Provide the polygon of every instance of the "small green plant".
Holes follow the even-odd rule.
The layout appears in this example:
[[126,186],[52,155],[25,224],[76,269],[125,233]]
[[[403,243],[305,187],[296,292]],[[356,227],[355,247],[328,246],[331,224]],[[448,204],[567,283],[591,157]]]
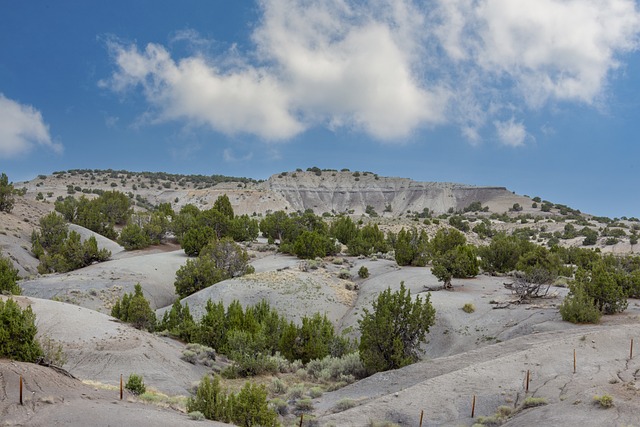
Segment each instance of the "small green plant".
[[397,424],[393,422],[385,420],[381,421],[375,420],[370,420],[367,426],[370,427],[401,427]]
[[191,420],[201,421],[205,419],[205,416],[199,411],[193,411],[188,414],[188,415]]
[[313,387],[309,390],[309,394],[311,398],[318,398],[322,396],[323,394],[323,390],[319,387]]
[[606,394],[605,394],[601,396],[594,396],[593,400],[595,404],[598,404],[601,408],[605,408],[606,409],[610,408],[614,405],[613,400],[613,399],[610,395]]
[[299,399],[303,396],[305,391],[304,384],[296,384],[289,389],[288,398],[291,400],[295,400]]
[[356,404],[355,400],[347,398],[346,398],[337,402],[334,408],[333,407],[333,412],[342,412],[349,409],[354,407]]
[[527,397],[524,401],[522,405],[523,409],[535,407],[542,406],[546,405],[548,403],[546,399],[542,398],[531,397]]
[[367,267],[363,266],[362,265],[358,271],[358,275],[359,277],[364,279],[369,277],[369,271]]
[[42,359],[43,363],[60,367],[67,363],[67,357],[63,350],[61,343],[57,342],[47,335],[40,336],[39,343],[41,348],[43,352]]
[[345,269],[341,269],[338,275],[338,276],[340,279],[349,280],[351,277],[349,270]]
[[573,323],[598,323],[603,313],[596,307],[594,299],[588,295],[583,286],[573,283],[575,284],[570,285],[571,292],[564,300],[560,306],[559,311],[563,320]]
[[126,389],[130,391],[135,395],[140,395],[146,392],[146,387],[143,380],[142,376],[135,374],[131,374],[129,377],[125,386]]
[[311,399],[306,398],[304,399],[299,400],[295,403],[295,407],[297,411],[304,412],[309,412],[313,411],[313,404],[311,400]]
[[470,314],[475,312],[475,308],[474,304],[470,303],[466,303],[462,308],[463,311]]
[[269,387],[270,391],[275,394],[280,395],[286,394],[288,388],[287,386],[281,379],[277,378],[273,378],[271,383]]
[[21,289],[17,282],[19,279],[18,271],[13,265],[11,260],[0,255],[0,294],[5,293],[16,295],[21,295]]
[[285,416],[289,414],[289,408],[288,403],[284,400],[280,398],[276,398],[274,399],[273,399],[269,402],[271,407],[281,416]]
[[11,298],[4,301],[0,298],[0,357],[5,358],[28,362],[36,362],[42,355],[42,350],[35,337],[37,333],[36,321],[36,317],[29,305],[24,310]]

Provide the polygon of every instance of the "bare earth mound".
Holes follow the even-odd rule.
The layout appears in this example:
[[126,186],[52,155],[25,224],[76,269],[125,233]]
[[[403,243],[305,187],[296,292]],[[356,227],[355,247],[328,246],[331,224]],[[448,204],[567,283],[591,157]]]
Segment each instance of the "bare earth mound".
[[[157,406],[141,404],[131,400],[131,396],[126,396],[124,400],[119,400],[119,391],[97,389],[46,367],[26,363],[0,360],[0,426],[19,426],[46,427],[55,425],[74,426],[112,426],[116,425],[149,426],[192,426],[199,425],[224,426],[228,424],[205,421],[192,421],[185,415],[169,409],[164,409]],[[23,405],[19,404],[19,377],[23,376]]]
[[68,360],[63,367],[76,377],[113,385],[118,384],[121,373],[126,378],[133,373],[143,376],[146,385],[171,395],[187,395],[192,384],[200,380],[206,371],[206,367],[193,365],[181,360],[183,345],[178,342],[138,330],[111,317],[88,309],[59,302],[23,297],[13,297],[22,305],[30,305],[36,315],[38,328],[38,337],[46,336],[61,344]]

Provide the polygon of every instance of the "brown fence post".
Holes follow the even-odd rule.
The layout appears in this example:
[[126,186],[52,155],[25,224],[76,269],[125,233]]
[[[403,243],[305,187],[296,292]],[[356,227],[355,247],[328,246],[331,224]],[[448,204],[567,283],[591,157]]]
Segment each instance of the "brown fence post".
[[473,395],[472,406],[471,418],[474,418],[475,413],[476,397],[477,396]]
[[573,372],[575,375],[576,371],[576,351],[574,348],[573,355]]
[[19,399],[20,405],[23,405],[23,378],[21,374],[19,382]]
[[301,414],[300,420],[299,427],[302,427],[303,423],[303,420],[304,414]]
[[121,373],[120,378],[120,400],[124,399],[123,398],[123,376]]
[[420,420],[419,427],[422,427],[423,424],[423,420],[424,410],[421,410]]
[[529,389],[530,374],[530,370],[527,370],[526,377],[526,381],[525,392],[528,393]]

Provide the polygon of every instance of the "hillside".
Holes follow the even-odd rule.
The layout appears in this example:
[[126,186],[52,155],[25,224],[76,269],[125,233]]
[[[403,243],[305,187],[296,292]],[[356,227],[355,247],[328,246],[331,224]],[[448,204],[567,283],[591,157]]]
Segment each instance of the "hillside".
[[531,203],[530,199],[522,196],[517,196],[503,187],[481,187],[451,183],[417,182],[407,178],[382,177],[368,172],[326,171],[317,170],[288,172],[273,175],[263,183],[249,180],[237,181],[198,181],[196,177],[128,172],[98,171],[75,171],[61,172],[48,176],[42,175],[33,180],[14,184],[18,188],[26,188],[26,198],[39,198],[50,202],[60,196],[90,194],[95,190],[109,191],[114,190],[132,194],[137,203],[143,207],[147,204],[171,203],[175,209],[190,203],[202,208],[210,207],[221,194],[227,194],[236,212],[240,214],[263,214],[268,211],[283,210],[294,211],[312,209],[317,215],[325,212],[363,214],[368,206],[374,207],[375,211],[386,216],[399,216],[409,212],[422,212],[425,208],[436,214],[441,214],[451,210],[461,210],[475,202],[480,202],[492,212],[506,212],[515,202],[527,207]]
[[[64,273],[37,274],[38,261],[31,252],[31,236],[41,217],[52,211],[56,200],[69,196],[94,198],[102,191],[117,190],[129,195],[139,213],[168,202],[176,211],[191,202],[203,210],[210,209],[218,197],[226,193],[235,212],[260,220],[275,210],[290,212],[312,210],[329,224],[344,213],[362,225],[375,223],[386,233],[414,227],[432,237],[442,228],[458,227],[471,245],[488,246],[492,237],[481,232],[481,227],[517,235],[546,248],[552,245],[597,249],[601,253],[634,254],[638,244],[631,244],[640,226],[635,218],[597,218],[562,205],[514,194],[505,188],[443,183],[423,183],[404,178],[381,177],[369,172],[327,171],[311,170],[276,174],[262,182],[241,178],[209,177],[115,171],[67,171],[16,184],[16,189],[24,188],[11,213],[0,212],[0,248],[19,270],[22,296],[16,298],[22,306],[31,306],[37,317],[39,336],[59,344],[68,358],[63,367],[79,381],[39,367],[0,360],[3,399],[0,404],[1,425],[46,425],[46,420],[80,426],[86,401],[91,401],[99,424],[108,417],[109,405],[116,409],[109,422],[140,423],[151,419],[154,425],[191,425],[183,404],[199,379],[209,371],[221,372],[230,362],[220,353],[211,367],[188,360],[185,343],[162,334],[138,330],[109,316],[116,300],[139,284],[159,319],[178,298],[175,291],[176,272],[190,259],[172,237],[145,249],[127,251],[116,242],[76,225],[69,226],[84,239],[95,236],[98,247],[110,250],[111,259]],[[521,305],[505,284],[514,278],[506,273],[491,275],[480,272],[476,277],[452,280],[453,289],[429,294],[437,317],[429,332],[421,361],[398,370],[382,372],[357,381],[347,375],[338,379],[314,378],[310,368],[294,364],[275,375],[260,375],[249,379],[265,386],[271,399],[282,399],[286,411],[280,420],[286,425],[297,425],[304,411],[305,425],[336,426],[416,426],[422,410],[425,416],[423,426],[469,426],[507,406],[514,414],[504,425],[611,425],[632,425],[637,421],[640,367],[637,356],[629,357],[629,342],[636,335],[640,317],[640,300],[630,298],[625,312],[603,317],[601,325],[576,325],[563,321],[557,309],[568,293],[567,277],[557,278],[546,297]],[[398,290],[401,283],[415,295],[425,297],[440,284],[431,266],[399,266],[392,252],[349,256],[345,244],[337,254],[307,261],[282,253],[263,236],[242,244],[256,273],[224,280],[181,299],[196,319],[205,313],[208,300],[247,307],[265,300],[287,319],[299,324],[302,318],[318,312],[326,315],[337,331],[358,339],[359,321],[383,290]],[[121,403],[111,395],[120,375],[141,374],[148,386],[169,396],[162,408],[131,395]],[[15,377],[37,372],[37,378],[27,378],[30,410],[18,406],[11,394]],[[615,402],[613,409],[605,410],[593,405],[593,395],[609,394]],[[521,406],[526,397],[544,398],[545,406],[526,408]],[[247,379],[224,379],[224,386],[237,391]],[[584,245],[584,228],[597,233],[594,245]],[[522,383],[527,370],[531,370],[531,387],[527,394]],[[470,418],[472,396],[477,396],[476,418]],[[578,370],[572,373],[572,350],[578,353]],[[365,277],[358,274],[363,267],[369,274]],[[274,391],[277,381],[285,391]],[[467,304],[474,308],[469,312],[462,309]]]

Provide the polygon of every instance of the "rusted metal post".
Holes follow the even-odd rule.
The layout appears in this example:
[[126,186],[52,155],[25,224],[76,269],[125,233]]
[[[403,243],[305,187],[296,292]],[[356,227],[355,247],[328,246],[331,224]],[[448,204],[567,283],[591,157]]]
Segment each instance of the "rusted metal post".
[[120,378],[120,400],[124,399],[123,398],[123,376],[121,373]]
[[575,375],[576,371],[576,351],[574,348],[573,355],[573,372]]
[[20,405],[23,405],[23,378],[24,377],[20,376],[19,387],[19,397]]
[[530,373],[530,370],[527,370],[526,379],[526,385],[525,390],[527,394],[529,390]]
[[301,414],[300,420],[299,427],[302,427],[303,423],[304,414]]
[[477,396],[473,395],[472,406],[471,418],[474,418],[475,413],[476,397]]
[[424,410],[421,410],[420,420],[419,427],[422,427],[423,424],[423,420]]

